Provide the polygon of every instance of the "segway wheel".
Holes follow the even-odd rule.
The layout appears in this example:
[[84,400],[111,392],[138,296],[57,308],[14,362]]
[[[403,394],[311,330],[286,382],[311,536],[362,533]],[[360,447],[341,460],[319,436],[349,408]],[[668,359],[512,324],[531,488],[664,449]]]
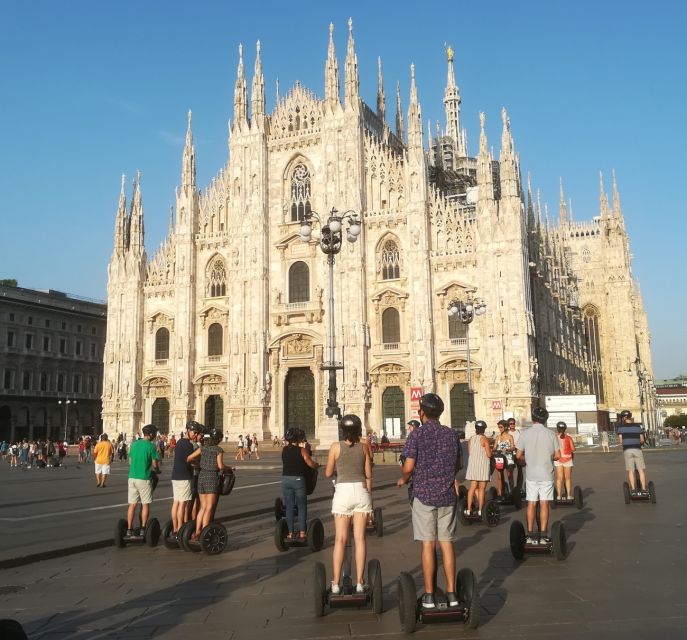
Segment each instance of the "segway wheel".
[[623,495],[625,504],[630,504],[631,500],[631,495],[629,483],[625,482],[623,484]]
[[154,547],[158,544],[161,532],[159,521],[155,517],[149,520],[146,526],[144,536],[145,543],[150,547]]
[[648,491],[650,495],[650,500],[652,504],[656,504],[656,495],[655,486],[653,482],[654,481],[649,481],[648,484]]
[[557,521],[552,526],[552,540],[553,552],[557,560],[562,561],[567,557],[567,540],[564,526],[561,521]]
[[187,552],[191,552],[193,550],[189,545],[189,540],[191,536],[195,530],[195,520],[190,520],[181,526],[178,532],[178,538],[179,544],[182,549]]
[[216,555],[221,553],[226,547],[228,539],[228,534],[226,528],[220,522],[212,522],[202,530],[199,538],[202,551],[208,555]]
[[408,634],[414,633],[416,629],[417,619],[417,610],[416,587],[413,577],[408,572],[401,572],[397,583],[397,587],[399,616],[402,630]]
[[164,546],[168,549],[177,549],[178,545],[176,541],[169,539],[172,534],[173,524],[171,520],[168,520],[162,529],[161,535],[162,537]]
[[582,509],[584,505],[583,500],[583,494],[582,490],[580,486],[575,486],[573,492],[575,503],[577,509]]
[[496,488],[496,487],[491,486],[488,490],[486,494],[486,499],[489,500],[496,500],[498,497],[498,492]]
[[307,537],[308,545],[311,551],[316,552],[322,549],[324,542],[324,528],[320,518],[314,518],[309,524],[307,532]]
[[511,553],[515,559],[520,560],[524,557],[524,545],[526,537],[525,533],[525,529],[523,525],[520,521],[516,520],[511,523],[509,537]]
[[127,521],[123,519],[119,519],[117,523],[115,530],[115,534],[114,538],[115,544],[118,548],[123,548],[127,545],[124,539],[127,529]]
[[281,497],[277,497],[275,500],[274,509],[275,518],[277,522],[285,517],[285,506],[283,501]]
[[373,559],[368,562],[367,571],[367,576],[371,591],[371,601],[372,609],[375,614],[381,614],[383,610],[383,586],[382,581],[381,566],[378,560]]
[[485,505],[482,514],[482,521],[490,527],[496,526],[500,521],[500,509],[498,503],[494,500],[489,500]]
[[461,499],[466,499],[467,497],[467,488],[463,485],[462,484],[458,486],[458,498]]
[[320,562],[316,562],[314,567],[313,586],[313,594],[314,612],[316,617],[322,617],[324,614],[324,610],[326,598],[326,574],[324,564]]
[[511,493],[514,508],[517,510],[521,509],[523,505],[523,496],[521,491],[516,487]]
[[476,580],[473,572],[469,569],[462,569],[458,572],[456,581],[459,601],[467,607],[467,614],[465,619],[465,623],[470,629],[474,629],[478,627],[480,622],[480,603],[479,592],[476,586]]
[[383,524],[383,512],[381,507],[378,507],[374,509],[375,530],[377,537],[383,537],[384,533]]
[[281,518],[275,525],[274,535],[274,539],[275,545],[278,550],[282,552],[286,552],[288,550],[288,546],[286,544],[286,539],[288,535],[288,526],[285,518]]

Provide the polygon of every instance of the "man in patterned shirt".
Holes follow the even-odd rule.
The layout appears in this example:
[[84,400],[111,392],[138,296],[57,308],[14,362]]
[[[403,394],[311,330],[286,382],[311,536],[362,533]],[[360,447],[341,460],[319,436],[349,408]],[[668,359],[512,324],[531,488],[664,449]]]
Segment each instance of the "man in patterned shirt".
[[441,549],[446,580],[446,592],[449,606],[458,606],[458,599],[455,592],[456,565],[454,543],[456,536],[456,494],[454,480],[459,463],[459,447],[457,435],[453,430],[440,424],[439,418],[444,409],[444,403],[438,395],[429,392],[421,398],[419,416],[423,427],[413,430],[408,436],[403,452],[405,459],[401,471],[402,476],[397,483],[400,488],[413,476],[412,499],[412,518],[414,539],[421,542],[421,561],[423,573],[424,591],[422,599],[422,608],[431,610],[435,608],[434,593],[434,576],[436,565],[436,547],[438,542]]

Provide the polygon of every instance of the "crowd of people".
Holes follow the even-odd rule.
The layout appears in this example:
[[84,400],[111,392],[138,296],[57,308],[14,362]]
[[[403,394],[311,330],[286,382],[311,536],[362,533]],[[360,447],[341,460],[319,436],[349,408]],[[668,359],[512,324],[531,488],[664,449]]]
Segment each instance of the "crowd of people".
[[36,468],[55,467],[60,465],[67,454],[66,444],[60,441],[54,441],[50,438],[45,439],[26,439],[14,441],[3,440],[0,444],[0,458],[8,463],[14,468],[31,469]]

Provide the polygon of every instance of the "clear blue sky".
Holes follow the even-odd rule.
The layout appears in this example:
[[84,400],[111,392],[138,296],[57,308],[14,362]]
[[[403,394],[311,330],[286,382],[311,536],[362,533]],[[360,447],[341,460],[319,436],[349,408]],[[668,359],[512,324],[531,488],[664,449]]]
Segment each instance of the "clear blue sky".
[[363,98],[375,105],[377,55],[382,56],[388,104],[393,108],[396,81],[400,79],[405,108],[409,89],[409,65],[414,61],[424,118],[443,119],[443,91],[446,75],[443,42],[453,44],[471,153],[477,152],[479,110],[486,111],[490,143],[499,151],[501,106],[507,106],[524,172],[530,172],[552,210],[557,210],[559,175],[563,180],[577,219],[589,219],[598,212],[598,171],[616,172],[634,256],[634,275],[640,279],[653,335],[654,369],[658,379],[687,371],[687,346],[685,161],[687,150],[684,28],[687,21],[685,2],[590,1],[393,3],[371,2],[213,2],[197,1],[5,2],[0,27],[0,70],[2,79],[0,157],[0,277],[16,277],[22,286],[56,289],[105,300],[109,257],[121,174],[141,170],[148,253],[152,254],[163,239],[179,173],[187,109],[193,109],[199,184],[204,187],[226,162],[226,119],[230,117],[239,41],[244,43],[250,83],[256,39],[261,39],[270,110],[277,76],[283,93],[298,79],[322,96],[329,21],[335,22],[335,40],[341,69],[346,47],[346,20],[353,16]]

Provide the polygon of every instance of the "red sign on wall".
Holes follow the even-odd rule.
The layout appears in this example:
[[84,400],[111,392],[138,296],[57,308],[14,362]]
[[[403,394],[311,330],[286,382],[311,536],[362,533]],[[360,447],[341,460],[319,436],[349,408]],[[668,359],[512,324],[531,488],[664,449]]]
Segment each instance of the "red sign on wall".
[[492,402],[492,410],[496,411],[497,409],[499,412],[502,408],[502,404],[500,400],[495,400],[493,401]]
[[419,402],[424,393],[422,387],[411,387],[410,392],[410,409],[411,417],[415,418],[419,416]]

